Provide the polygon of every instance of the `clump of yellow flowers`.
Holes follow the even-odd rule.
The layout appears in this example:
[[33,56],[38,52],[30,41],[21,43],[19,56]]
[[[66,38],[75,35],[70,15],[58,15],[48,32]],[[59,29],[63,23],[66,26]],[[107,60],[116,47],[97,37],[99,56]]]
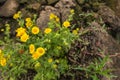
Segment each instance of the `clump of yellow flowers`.
[[2,66],[6,66],[7,59],[4,57],[4,53],[3,55],[1,48],[0,51],[0,65]]
[[[20,11],[16,13],[13,17],[18,23],[18,25],[19,27],[15,30],[16,34],[16,38],[14,41],[16,42],[14,42],[10,40],[8,43],[10,47],[5,50],[4,48],[4,52],[9,52],[3,56],[2,56],[3,54],[1,50],[0,51],[0,63],[4,72],[7,71],[7,79],[12,78],[13,80],[17,80],[17,78],[21,76],[18,76],[23,73],[27,72],[27,70],[31,69],[36,71],[36,75],[34,76],[34,80],[43,80],[41,79],[48,80],[55,80],[61,75],[61,71],[63,73],[69,68],[65,54],[70,49],[71,45],[77,37],[78,37],[76,32],[75,31],[71,32],[70,27],[73,25],[69,22],[73,19],[72,18],[71,16],[74,14],[74,10],[71,10],[70,13],[71,13],[70,17],[61,24],[60,19],[58,16],[53,13],[50,14],[49,18],[50,20],[47,27],[43,29],[40,29],[40,27],[36,25],[35,20],[36,20],[36,16],[35,16],[32,18],[28,17],[24,19],[23,20],[22,14]],[[8,59],[7,55],[10,55],[9,60]],[[7,67],[4,67],[5,66]]]
[[13,19],[17,19],[21,17],[21,11],[18,11],[15,15],[14,13]]
[[41,47],[40,47],[38,48],[37,48],[35,52],[33,52],[32,56],[34,60],[35,60],[44,55],[45,53],[45,49]]

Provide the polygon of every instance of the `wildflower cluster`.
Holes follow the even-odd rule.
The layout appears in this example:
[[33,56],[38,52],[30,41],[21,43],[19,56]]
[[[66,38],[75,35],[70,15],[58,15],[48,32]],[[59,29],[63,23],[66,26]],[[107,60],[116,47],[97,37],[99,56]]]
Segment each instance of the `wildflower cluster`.
[[20,11],[18,12],[15,14],[14,14],[13,18],[16,19],[20,18],[22,16],[20,14],[22,13]]
[[[7,72],[8,76],[6,76],[7,79],[11,78],[15,80],[17,80],[18,77],[20,77],[20,74],[27,73],[27,70],[30,69],[36,71],[36,75],[34,76],[34,80],[43,80],[41,79],[48,80],[56,80],[56,78],[59,78],[60,74],[65,72],[69,67],[67,63],[67,59],[66,59],[65,55],[71,46],[71,45],[78,36],[71,32],[69,28],[67,28],[72,26],[71,22],[70,24],[71,19],[69,19],[64,22],[63,23],[61,27],[61,25],[59,17],[52,13],[50,15],[50,22],[48,22],[48,27],[47,27],[42,31],[35,23],[35,16],[33,19],[29,17],[25,19],[22,19],[22,15],[20,11],[13,16],[14,19],[18,21],[18,23],[19,27],[15,30],[17,43],[10,43],[11,47],[8,49],[4,49],[4,52],[9,52],[9,54],[7,53],[5,54],[11,56],[9,60],[7,62],[7,59],[3,57],[4,58],[0,58],[1,67],[2,66],[6,66],[1,68]],[[71,16],[73,15],[73,11],[71,11]],[[1,55],[2,51],[0,54]],[[3,76],[5,76],[4,74]],[[8,68],[5,68],[6,67]]]
[[8,60],[4,57],[4,53],[3,55],[1,48],[0,50],[0,65],[2,66],[6,66],[6,61]]

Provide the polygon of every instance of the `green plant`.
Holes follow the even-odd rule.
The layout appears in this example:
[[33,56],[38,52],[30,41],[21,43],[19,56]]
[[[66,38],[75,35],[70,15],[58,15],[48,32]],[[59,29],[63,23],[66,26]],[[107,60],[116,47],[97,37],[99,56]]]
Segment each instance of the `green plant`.
[[70,29],[68,27],[72,26],[73,25],[69,23],[72,19],[72,15],[74,14],[74,10],[71,10],[71,14],[67,20],[62,24],[60,24],[59,18],[55,15],[52,12],[50,15],[50,22],[48,23],[48,27],[43,30],[42,30],[35,24],[36,16],[35,14],[33,19],[29,18],[23,19],[20,11],[13,16],[14,19],[17,20],[19,26],[21,26],[16,29],[16,36],[15,40],[9,38],[9,31],[5,31],[6,35],[5,41],[1,40],[0,39],[1,44],[0,45],[4,47],[0,49],[0,55],[2,55],[0,58],[0,65],[1,63],[0,69],[2,72],[2,77],[6,80],[10,79],[13,80],[17,80],[18,76],[19,78],[21,74],[26,74],[28,69],[29,70],[31,69],[36,71],[36,75],[34,76],[34,80],[55,80],[60,77],[60,74],[62,74],[69,68],[65,54],[69,49],[71,47],[71,43],[73,43],[78,36],[77,31],[77,30],[72,33]]
[[111,74],[111,72],[112,70],[108,68],[107,70],[105,67],[105,65],[108,65],[106,63],[110,60],[108,56],[104,57],[103,59],[99,58],[100,59],[95,59],[95,61],[91,63],[87,66],[79,66],[76,68],[73,69],[83,71],[85,72],[85,77],[88,78],[92,78],[92,80],[100,80],[99,76],[100,77],[101,76],[105,77],[109,79],[114,76]]

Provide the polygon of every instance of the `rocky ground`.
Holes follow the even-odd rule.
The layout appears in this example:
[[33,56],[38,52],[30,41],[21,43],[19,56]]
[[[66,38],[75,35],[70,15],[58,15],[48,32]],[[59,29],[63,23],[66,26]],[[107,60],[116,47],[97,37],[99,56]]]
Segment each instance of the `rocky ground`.
[[[49,19],[49,14],[52,13],[53,13],[60,17],[62,23],[67,18],[71,9],[73,9],[75,10],[75,14],[73,22],[73,24],[76,24],[76,28],[77,27],[81,28],[81,32],[83,32],[81,35],[81,37],[84,42],[84,43],[77,41],[69,51],[67,57],[71,66],[74,65],[82,65],[83,63],[86,64],[89,62],[91,62],[94,57],[99,57],[101,58],[105,56],[105,55],[109,55],[112,61],[113,62],[108,63],[106,67],[114,69],[113,70],[113,74],[118,77],[111,79],[112,80],[120,80],[120,61],[119,63],[120,57],[120,43],[119,45],[120,39],[120,32],[119,34],[120,26],[120,14],[119,16],[120,8],[120,0],[109,0],[111,1],[106,0],[102,1],[103,0],[93,0],[89,1],[79,0],[0,0],[0,28],[4,28],[4,24],[6,23],[10,23],[11,25],[12,31],[11,35],[14,36],[15,34],[14,30],[18,27],[14,25],[17,23],[12,19],[13,14],[20,10],[23,12],[23,16],[26,17],[30,17],[34,14],[37,14],[38,16],[36,22],[37,25],[41,28],[45,28]],[[90,79],[85,79],[84,77],[80,77],[81,75],[81,73],[77,71],[69,71],[74,74],[75,74],[75,80],[92,80]],[[70,80],[70,77],[66,75],[62,75],[61,79],[59,80]],[[34,74],[26,75],[24,78],[19,80],[30,80],[32,79],[28,79],[31,75],[35,75]],[[102,77],[101,76],[101,80],[107,80],[106,78]],[[101,51],[104,51],[105,54],[101,54]],[[2,36],[2,32],[0,32],[0,36]],[[78,50],[79,52],[80,53],[76,54]],[[87,33],[84,33],[84,31],[87,31]],[[31,71],[31,73],[34,73],[34,71]],[[104,29],[104,25],[106,26]],[[89,42],[89,44],[86,43]],[[81,16],[79,15],[82,14]]]

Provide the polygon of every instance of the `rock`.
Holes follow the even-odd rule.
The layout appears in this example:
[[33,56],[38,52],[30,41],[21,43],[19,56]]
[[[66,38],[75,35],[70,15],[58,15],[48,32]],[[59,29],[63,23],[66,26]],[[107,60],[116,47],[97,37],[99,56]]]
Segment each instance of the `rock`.
[[47,0],[39,0],[40,4],[47,4]]
[[29,4],[27,7],[27,8],[32,9],[38,11],[40,8],[41,4],[39,3],[31,3],[33,4]]
[[53,4],[59,1],[60,0],[47,0],[48,4]]
[[1,8],[0,6],[0,18],[2,16],[6,17],[10,17],[14,15],[12,14],[15,14],[19,5],[16,0],[7,0]]
[[[84,66],[89,64],[89,63],[93,62],[95,58],[98,58],[103,57],[107,55],[111,58],[112,62],[110,62],[110,61],[106,63],[105,68],[107,69],[111,69],[115,70],[111,73],[114,75],[119,76],[116,78],[110,80],[114,80],[120,80],[120,75],[119,77],[120,73],[119,71],[120,69],[120,44],[118,44],[114,38],[106,32],[102,26],[101,26],[96,22],[92,22],[90,26],[91,27],[89,27],[84,30],[84,29],[80,31],[83,34],[80,37],[83,42],[79,41],[77,42],[76,40],[75,45],[73,45],[71,49],[70,49],[67,57],[71,66],[80,66],[84,65]],[[75,75],[75,78],[79,78],[75,80],[81,80],[79,76],[83,77],[81,76],[84,75],[84,73],[82,73],[82,75],[81,74],[81,73],[76,70],[73,75]],[[108,80],[110,79],[108,79],[104,77],[103,79],[99,79],[102,80]],[[84,78],[86,77],[81,78],[85,80],[88,80],[88,78],[86,79]],[[87,30],[87,31],[85,34],[84,32]],[[118,54],[119,52],[119,56]]]
[[109,27],[113,30],[120,30],[120,18],[117,16],[116,16],[114,11],[108,7],[104,5],[103,5],[101,6],[100,7],[100,8],[98,12],[98,13],[102,18],[105,23],[109,25]]
[[115,11],[115,14],[120,17],[120,13],[119,15],[120,11],[120,0],[111,0],[107,1],[109,0],[103,0],[105,1],[107,6],[108,6]]
[[22,13],[23,18],[25,18],[29,17],[33,18],[33,14],[35,14],[29,11],[25,9],[27,8],[21,8],[21,10],[20,10]]
[[111,80],[120,80],[120,53],[116,54],[118,55],[112,57],[112,62],[113,60],[112,65],[112,70],[113,68],[112,74],[115,76],[117,76]]
[[103,51],[105,51],[105,54],[110,54],[108,55],[118,53],[120,52],[120,46],[118,42],[117,44],[117,42],[112,36],[108,34],[108,32],[104,30],[105,29],[101,27],[103,26],[101,26],[97,23],[96,22],[92,22],[91,25],[90,31],[91,30],[92,30],[92,34],[94,34],[96,40],[95,44],[94,42],[95,40],[92,41],[91,39],[91,43],[93,44],[94,47],[95,45],[97,50],[98,48],[102,50]]
[[6,1],[7,0],[0,0],[0,3],[2,3]]
[[72,1],[74,0],[60,0],[55,6],[56,9],[58,9],[58,11],[61,15],[61,19],[63,23],[68,17],[70,13],[70,10],[76,6],[76,4]]
[[62,22],[66,20],[68,17],[70,13],[70,11],[74,6],[75,8],[75,3],[71,0],[61,0],[55,4],[55,7],[49,6],[45,6],[45,9],[41,11],[40,12],[39,19],[38,17],[36,24],[37,22],[37,25],[41,28],[47,27],[47,24],[49,20],[49,17],[50,13],[53,13],[59,17],[60,17],[60,18]]
[[43,28],[47,27],[47,25],[49,21],[49,17],[50,13],[54,13],[55,15],[60,16],[59,13],[56,8],[55,8],[51,6],[45,6],[45,10],[42,10],[39,15],[39,17],[36,22],[38,26],[42,29],[45,29]]

